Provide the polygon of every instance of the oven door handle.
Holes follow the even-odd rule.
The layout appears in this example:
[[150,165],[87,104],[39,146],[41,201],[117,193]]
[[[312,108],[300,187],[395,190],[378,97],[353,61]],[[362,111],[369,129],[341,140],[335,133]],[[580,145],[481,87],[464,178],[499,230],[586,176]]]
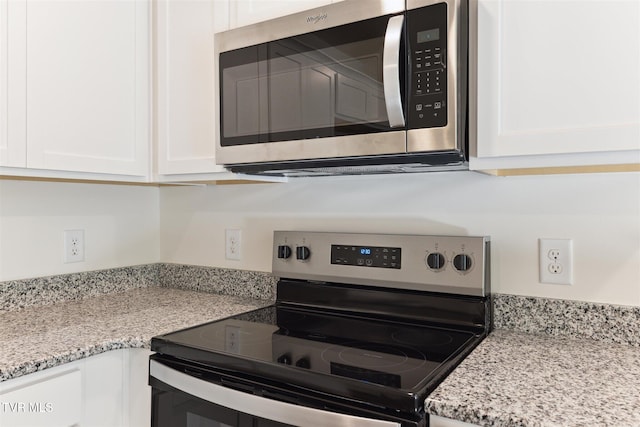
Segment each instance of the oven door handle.
[[287,403],[261,397],[232,389],[199,379],[170,368],[156,361],[150,360],[150,375],[170,386],[200,399],[244,413],[265,419],[292,425],[311,427],[400,427],[400,423],[365,418],[326,411]]
[[406,124],[402,106],[401,88],[400,81],[400,46],[401,44],[404,15],[398,15],[390,18],[388,22],[384,40],[383,53],[383,87],[386,106],[390,127],[402,127]]

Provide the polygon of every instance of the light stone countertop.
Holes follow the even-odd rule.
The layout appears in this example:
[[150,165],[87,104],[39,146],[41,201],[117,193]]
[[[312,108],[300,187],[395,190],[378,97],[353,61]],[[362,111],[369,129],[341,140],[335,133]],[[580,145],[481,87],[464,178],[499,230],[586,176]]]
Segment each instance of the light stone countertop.
[[[640,346],[597,341],[590,338],[566,337],[498,329],[482,342],[427,399],[426,404],[429,413],[480,425],[505,426],[640,426]],[[270,301],[234,296],[150,286],[54,304],[33,306],[0,313],[0,382],[114,349],[148,347],[153,336],[269,305]],[[634,308],[631,318],[635,319],[638,314]]]
[[640,347],[625,344],[607,343],[585,338],[571,338],[502,330],[496,330],[489,335],[440,385],[426,400],[427,413],[483,426],[595,426],[640,427]]
[[270,301],[159,287],[148,287],[43,306],[36,306],[0,313],[0,382],[114,349],[129,348],[150,348],[150,339],[154,336],[269,305]]

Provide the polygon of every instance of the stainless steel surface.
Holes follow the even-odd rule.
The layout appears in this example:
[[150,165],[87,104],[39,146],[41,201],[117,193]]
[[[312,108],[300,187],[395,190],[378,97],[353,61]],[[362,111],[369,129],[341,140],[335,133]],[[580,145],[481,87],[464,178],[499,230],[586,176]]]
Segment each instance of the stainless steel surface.
[[[289,231],[275,231],[272,265],[272,273],[279,277],[355,284],[479,296],[485,296],[490,293],[488,275],[489,268],[488,237],[373,234]],[[344,245],[382,247],[398,247],[402,249],[400,269],[331,264],[331,244]],[[297,246],[305,246],[309,248],[311,255],[307,261],[299,261],[293,256],[287,259],[277,258],[277,249],[278,245],[287,245],[291,247],[294,254]],[[436,252],[441,253],[446,261],[442,269],[435,271],[429,268],[426,262],[428,255]],[[457,271],[453,264],[454,257],[461,254],[468,255],[472,261],[472,267],[466,272]]]
[[385,165],[349,166],[326,167],[306,168],[302,167],[294,169],[286,169],[286,163],[282,169],[278,169],[277,173],[284,177],[297,177],[351,175],[378,174],[391,173],[430,172],[460,170],[468,170],[468,164],[462,161],[455,164],[440,165],[436,166],[419,163],[409,163]]
[[216,163],[228,164],[275,161],[314,159],[355,156],[406,153],[406,131],[400,131],[396,132],[388,132],[336,137],[322,138],[322,143],[312,140],[302,140],[282,141],[265,144],[253,144],[241,146],[223,147],[218,146],[216,153]]
[[238,28],[216,34],[215,39],[216,47],[215,54],[222,52],[259,44],[292,36],[302,34],[381,16],[402,12],[405,8],[405,0],[348,0],[325,6]]
[[385,35],[383,57],[383,82],[385,101],[389,123],[392,128],[405,126],[405,120],[403,112],[400,82],[400,49],[404,19],[403,15],[390,17]]
[[468,29],[468,88],[468,101],[469,105],[468,124],[468,133],[469,157],[477,157],[477,96],[478,54],[478,0],[469,0],[469,9],[468,18],[469,22]]
[[151,359],[149,370],[150,375],[168,385],[191,395],[222,406],[258,417],[287,424],[312,427],[400,427],[399,423],[364,418],[325,411],[268,399],[207,382],[172,369]]
[[[355,157],[418,153],[451,152],[465,153],[467,137],[470,151],[475,149],[475,134],[467,134],[467,119],[472,132],[475,128],[474,117],[467,117],[467,103],[472,115],[475,111],[475,97],[468,99],[467,76],[468,20],[470,26],[475,23],[476,0],[407,0],[406,9],[413,9],[443,2],[447,2],[448,40],[446,62],[447,83],[447,110],[448,124],[444,127],[428,128],[322,138],[320,142],[315,139],[304,139],[222,147],[218,137],[216,141],[216,162],[225,166],[257,163],[339,158],[347,160]],[[216,34],[215,41],[216,62],[220,52],[241,48],[388,14],[402,13],[405,9],[405,0],[349,0]],[[387,114],[391,125],[401,128],[406,121],[398,95],[399,81],[388,76],[397,74],[387,53],[387,43],[385,37],[384,72],[383,84]],[[436,169],[426,162],[424,166],[399,168],[395,165],[381,168],[377,166],[351,169],[353,173],[408,172]],[[468,169],[467,163],[463,161],[436,166],[438,170]],[[290,171],[289,176],[329,175],[328,170],[305,172]],[[216,94],[220,95],[220,81],[219,70],[216,65],[214,73]],[[470,78],[474,79],[476,55],[475,51],[471,51]],[[390,26],[395,34],[400,19],[399,15],[390,19]],[[475,80],[469,82],[470,90],[475,90]],[[217,128],[220,129],[220,116],[216,115]],[[406,164],[416,163],[408,156]],[[393,43],[389,42],[388,49],[392,50]]]

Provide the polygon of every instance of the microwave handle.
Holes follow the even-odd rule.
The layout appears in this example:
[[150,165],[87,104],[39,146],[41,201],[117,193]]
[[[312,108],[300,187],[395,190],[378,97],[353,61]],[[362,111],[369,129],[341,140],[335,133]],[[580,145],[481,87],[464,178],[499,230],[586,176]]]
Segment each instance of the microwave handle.
[[388,22],[384,40],[383,57],[383,87],[386,106],[389,123],[392,128],[405,126],[405,120],[402,105],[400,78],[399,72],[400,68],[400,49],[404,15],[398,15],[390,18]]

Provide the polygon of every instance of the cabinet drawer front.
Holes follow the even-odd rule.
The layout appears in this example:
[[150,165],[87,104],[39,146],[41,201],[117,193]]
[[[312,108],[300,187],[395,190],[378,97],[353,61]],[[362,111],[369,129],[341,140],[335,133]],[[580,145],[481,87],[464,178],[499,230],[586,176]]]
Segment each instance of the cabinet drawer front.
[[16,427],[26,426],[33,427],[50,427],[79,425],[82,411],[82,398],[81,393],[82,387],[80,370],[76,369],[0,392],[0,425],[4,425]]

